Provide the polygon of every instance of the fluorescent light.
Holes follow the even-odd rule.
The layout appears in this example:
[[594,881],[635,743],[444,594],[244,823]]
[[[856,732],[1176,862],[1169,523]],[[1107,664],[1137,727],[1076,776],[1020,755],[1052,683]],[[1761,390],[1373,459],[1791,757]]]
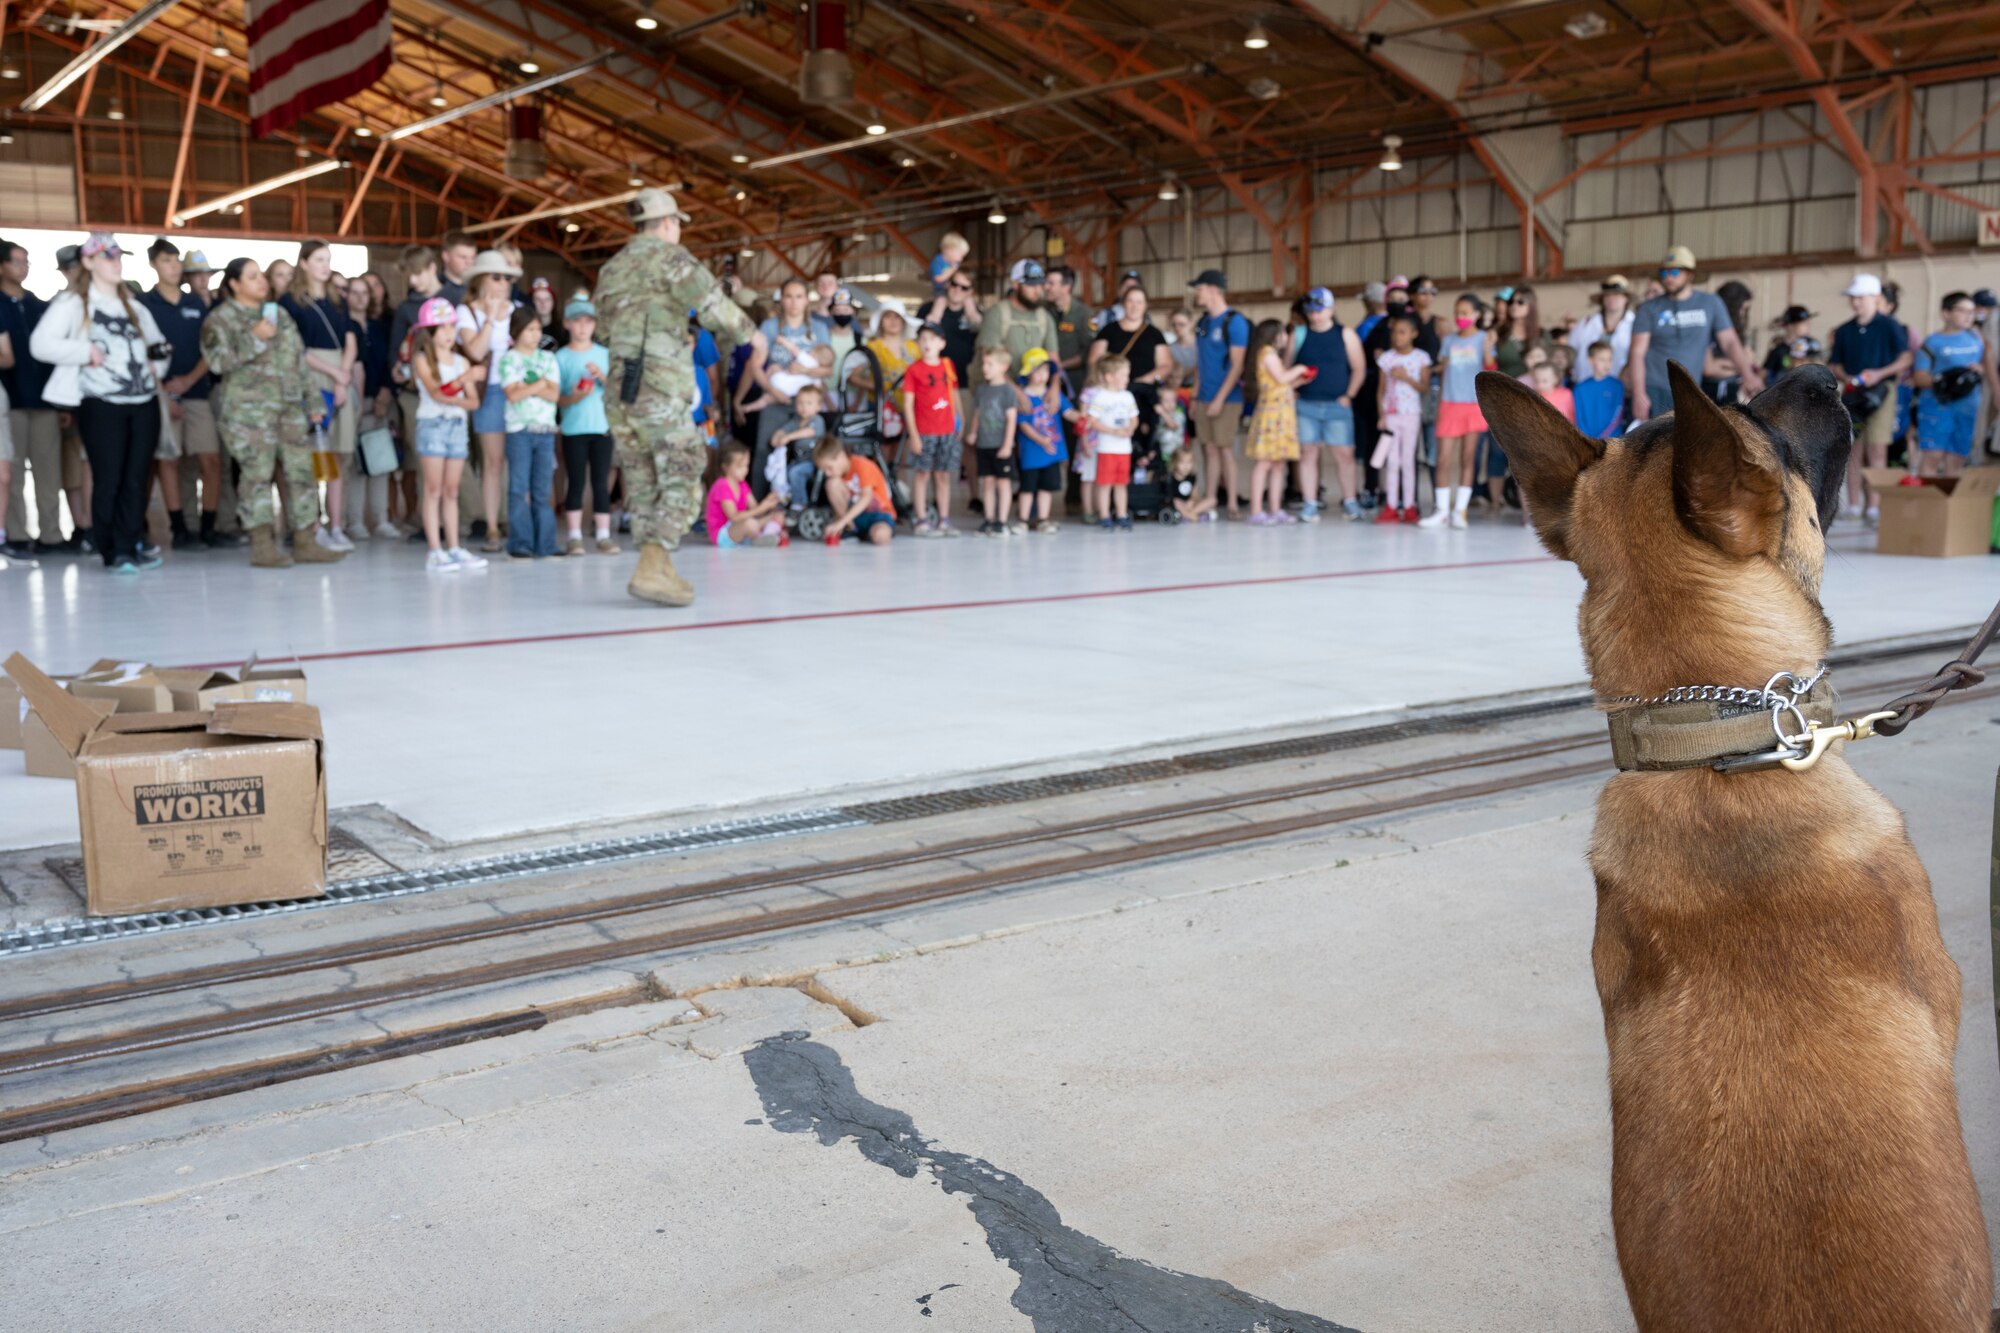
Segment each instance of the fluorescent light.
[[[486,95],[424,119],[390,130],[384,137],[389,141],[395,141],[424,132],[490,107],[496,106],[572,79],[597,68],[609,61],[611,53],[607,52],[574,65]],[[437,98],[432,98],[432,105],[439,105]],[[438,97],[442,97],[442,87],[440,83]]]
[[1383,140],[1384,151],[1378,167],[1384,171],[1399,171],[1403,165],[1398,151],[1402,143],[1401,137],[1394,135],[1385,135]]
[[328,159],[249,186],[243,189],[176,212],[170,220],[173,226],[184,226],[190,219],[226,209],[240,213],[242,202],[279,188],[334,171],[345,169],[349,165],[344,159]]
[[1264,50],[1270,45],[1270,37],[1261,22],[1253,22],[1242,44],[1246,48],[1252,50]]
[[152,0],[121,25],[78,54],[55,75],[23,100],[20,108],[25,111],[38,111],[111,53],[178,3],[178,0]]
[[622,205],[636,197],[639,190],[628,191],[600,198],[544,208],[463,228],[469,234],[512,228],[534,221],[567,216],[582,212]]

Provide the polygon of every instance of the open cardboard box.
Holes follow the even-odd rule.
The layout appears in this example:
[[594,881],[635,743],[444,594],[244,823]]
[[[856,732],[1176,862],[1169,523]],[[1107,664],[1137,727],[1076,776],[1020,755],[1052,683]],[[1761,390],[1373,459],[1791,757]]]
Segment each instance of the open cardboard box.
[[1897,468],[1866,468],[1862,472],[1879,505],[1877,553],[1939,557],[1987,554],[1990,550],[1995,493],[2000,490],[2000,466],[1971,467],[1955,478],[1924,478],[1921,486],[1903,486],[1907,473]]
[[306,704],[227,702],[210,711],[100,714],[92,703],[67,691],[17,653],[4,665],[54,742],[74,760],[89,912],[104,915],[317,896],[325,892],[327,835],[323,742],[317,710]]
[[[74,756],[58,741],[37,712],[30,707],[21,726],[24,769],[28,776],[72,781],[76,775]],[[99,717],[107,717],[115,712],[114,702],[103,699],[85,699],[81,702]]]

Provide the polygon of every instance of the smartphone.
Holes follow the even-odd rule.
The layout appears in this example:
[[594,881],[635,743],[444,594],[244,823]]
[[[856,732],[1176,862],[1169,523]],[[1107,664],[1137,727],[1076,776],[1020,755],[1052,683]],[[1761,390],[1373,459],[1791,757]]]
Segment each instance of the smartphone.
[[261,317],[263,321],[275,323],[279,312],[279,304],[274,301],[266,301],[261,308]]

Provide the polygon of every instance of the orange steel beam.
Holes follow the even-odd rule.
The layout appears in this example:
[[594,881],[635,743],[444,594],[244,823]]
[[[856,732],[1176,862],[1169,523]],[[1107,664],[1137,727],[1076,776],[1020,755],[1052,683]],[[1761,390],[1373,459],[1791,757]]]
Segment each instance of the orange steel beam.
[[[200,91],[206,67],[207,50],[198,51],[190,85],[173,175],[162,226],[171,226],[173,216],[177,210],[184,182],[196,111],[200,103]],[[154,73],[157,77],[158,66],[156,61]],[[160,50],[166,50],[163,43]]]

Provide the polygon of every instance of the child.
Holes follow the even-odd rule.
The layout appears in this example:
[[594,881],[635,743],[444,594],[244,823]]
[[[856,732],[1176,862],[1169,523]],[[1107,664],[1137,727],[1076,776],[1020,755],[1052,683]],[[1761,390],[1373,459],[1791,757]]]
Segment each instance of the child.
[[787,368],[768,371],[766,377],[774,393],[762,393],[741,403],[740,408],[744,413],[753,413],[772,407],[782,407],[789,403],[795,406],[797,396],[809,387],[821,389],[824,406],[823,378],[806,373],[806,367],[827,367],[831,365],[832,348],[818,345],[797,346],[785,338],[786,345],[793,348],[794,359]]
[[765,547],[789,545],[779,510],[783,500],[775,491],[754,504],[747,480],[751,459],[751,448],[733,438],[723,444],[718,454],[722,473],[708,490],[704,510],[706,527],[713,545],[723,549],[753,545]]
[[[933,323],[923,324],[917,338],[919,357],[905,372],[902,389],[904,418],[915,444],[910,448],[914,512],[913,532],[922,538],[956,538],[961,534],[949,521],[952,488],[959,474],[961,461],[959,386],[955,366],[942,355],[948,342],[943,328]],[[927,482],[935,490],[935,520],[927,503]]]
[[803,510],[808,500],[813,463],[804,446],[824,434],[821,412],[824,401],[824,390],[816,384],[808,384],[798,390],[793,400],[789,418],[771,435],[766,466],[766,476],[772,490],[795,512]]
[[[1007,378],[1013,354],[1004,346],[988,346],[978,358],[983,382],[973,391],[972,423],[968,441],[975,448],[984,518],[979,531],[986,536],[1007,536],[1013,531],[1008,522],[1019,463],[1016,436],[1019,414],[1015,390]],[[1024,524],[1017,531],[1027,531]]]
[[1970,459],[1982,416],[1981,383],[1985,344],[1973,327],[1977,306],[1965,291],[1953,291],[1942,299],[1940,330],[1926,337],[1914,355],[1914,380],[1919,392],[1917,403],[1918,476],[1958,476]]
[[1573,391],[1576,424],[1581,432],[1591,439],[1611,439],[1620,434],[1624,421],[1624,385],[1612,372],[1615,350],[1611,342],[1599,339],[1587,351],[1590,375],[1577,383]]
[[552,502],[556,426],[561,373],[555,354],[541,349],[542,324],[532,305],[514,309],[508,322],[512,345],[500,356],[499,380],[506,400],[505,413],[508,495],[508,555],[519,560],[556,555],[555,518]]
[[929,272],[934,301],[943,298],[946,293],[946,285],[959,271],[970,249],[969,242],[962,234],[947,231],[940,240],[938,254],[930,261]]
[[1181,449],[1170,456],[1169,473],[1166,487],[1170,505],[1160,513],[1161,521],[1171,524],[1186,522],[1216,522],[1217,518],[1215,498],[1200,496],[1195,474],[1195,450]]
[[1438,453],[1434,477],[1434,513],[1420,521],[1419,526],[1466,528],[1479,438],[1488,428],[1476,396],[1475,380],[1481,369],[1492,365],[1495,336],[1491,329],[1480,330],[1481,301],[1473,294],[1463,294],[1455,301],[1454,332],[1442,339],[1438,371],[1441,393],[1436,426]]
[[1247,347],[1246,362],[1255,368],[1255,407],[1245,454],[1252,462],[1250,523],[1260,525],[1297,523],[1298,518],[1283,509],[1283,497],[1290,464],[1299,460],[1301,454],[1293,386],[1311,379],[1317,372],[1309,365],[1286,365],[1279,349],[1286,344],[1284,326],[1273,318],[1259,323]]
[[1531,385],[1570,422],[1575,423],[1575,411],[1572,391],[1561,385],[1557,365],[1553,359],[1546,359],[1533,367],[1530,372]]
[[1558,384],[1566,388],[1572,386],[1575,363],[1575,350],[1566,343],[1557,343],[1550,352],[1550,360],[1556,370]]
[[812,461],[826,479],[825,494],[834,516],[826,531],[825,543],[836,547],[847,529],[869,544],[888,545],[894,531],[894,510],[887,483],[880,469],[868,458],[850,456],[840,441],[830,436],[822,438],[812,452]]
[[1094,483],[1101,531],[1132,531],[1128,509],[1132,437],[1138,425],[1138,408],[1129,390],[1130,362],[1119,354],[1104,355],[1091,370],[1091,377],[1082,399],[1084,439],[1094,458]]
[[1818,339],[1810,334],[1810,324],[1816,314],[1803,305],[1791,305],[1786,308],[1777,322],[1781,335],[1768,351],[1763,366],[1767,383],[1773,383],[1785,373],[1801,364],[1825,361],[1825,349]]
[[562,449],[567,482],[565,514],[567,528],[566,555],[582,556],[585,550],[581,534],[583,493],[588,481],[593,511],[596,550],[602,554],[617,554],[621,549],[611,534],[610,477],[615,453],[603,402],[603,383],[609,369],[608,350],[593,343],[597,312],[590,301],[580,298],[570,301],[562,314],[569,342],[555,354],[559,366]]
[[1376,523],[1417,523],[1415,460],[1421,432],[1421,391],[1429,376],[1431,357],[1414,346],[1418,330],[1416,319],[1406,313],[1390,316],[1391,350],[1378,354],[1377,363],[1382,372],[1377,402],[1382,431],[1370,462],[1383,473],[1386,499]]
[[[453,350],[457,332],[457,310],[449,300],[434,296],[423,303],[417,317],[417,339],[411,367],[419,390],[416,439],[422,478],[421,516],[428,547],[427,569],[436,573],[485,568],[487,561],[457,545],[459,486],[468,455],[469,415],[477,406],[485,375]],[[445,547],[442,534],[449,532],[453,545]]]
[[1019,418],[1017,434],[1021,442],[1020,518],[1035,532],[1050,536],[1059,530],[1051,512],[1054,497],[1063,487],[1063,463],[1068,457],[1062,430],[1063,399],[1061,389],[1053,380],[1053,365],[1046,350],[1035,346],[1023,355],[1026,413]]

